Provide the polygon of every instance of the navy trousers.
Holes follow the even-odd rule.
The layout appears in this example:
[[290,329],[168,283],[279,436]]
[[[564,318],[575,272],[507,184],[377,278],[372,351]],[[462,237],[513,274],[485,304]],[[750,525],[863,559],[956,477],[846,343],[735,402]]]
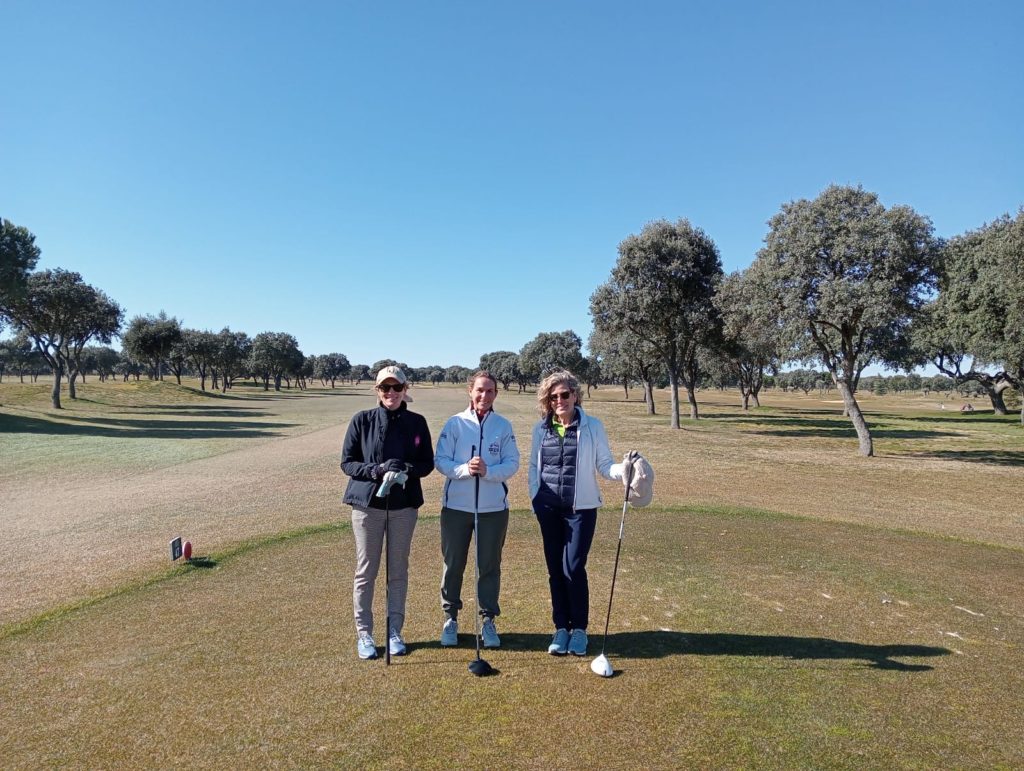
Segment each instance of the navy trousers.
[[574,629],[586,629],[589,621],[589,589],[586,565],[596,526],[597,509],[576,510],[565,508],[539,507],[535,505],[534,509],[541,531],[548,574],[552,605],[552,618],[555,628]]

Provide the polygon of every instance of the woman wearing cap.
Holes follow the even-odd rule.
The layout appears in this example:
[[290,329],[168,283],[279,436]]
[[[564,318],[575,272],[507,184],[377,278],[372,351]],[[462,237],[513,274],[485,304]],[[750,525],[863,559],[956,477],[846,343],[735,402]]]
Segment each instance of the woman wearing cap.
[[[390,639],[386,641],[391,655],[405,655],[406,647],[401,632],[404,624],[410,548],[419,508],[424,503],[420,479],[433,470],[432,442],[425,418],[407,409],[407,377],[399,367],[391,366],[381,369],[376,378],[377,407],[357,413],[351,420],[343,443],[341,469],[350,477],[343,500],[352,506],[352,524],[356,547],[356,565],[353,594],[358,656],[364,660],[377,657],[373,631],[372,607],[376,577],[380,566],[386,521],[388,529]],[[379,497],[384,481],[392,482],[398,472],[405,472],[408,480],[387,486],[387,496]]]
[[596,525],[597,510],[603,503],[596,478],[598,474],[607,479],[624,480],[624,465],[614,463],[603,424],[597,418],[587,415],[579,405],[583,395],[578,380],[571,372],[563,370],[547,375],[538,389],[538,408],[542,418],[533,428],[529,463],[528,484],[533,508],[540,526],[548,572],[555,632],[547,651],[554,655],[586,655],[588,640],[586,631],[589,619],[589,592],[586,564]]

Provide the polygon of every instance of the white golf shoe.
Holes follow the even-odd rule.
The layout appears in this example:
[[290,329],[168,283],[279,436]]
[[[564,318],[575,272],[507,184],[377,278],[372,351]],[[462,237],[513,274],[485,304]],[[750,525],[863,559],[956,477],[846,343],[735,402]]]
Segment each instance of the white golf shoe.
[[376,646],[373,637],[367,632],[360,632],[357,639],[357,650],[359,658],[365,660],[377,658]]
[[501,643],[500,638],[496,630],[495,624],[493,618],[486,618],[483,622],[481,631],[482,643],[484,648],[492,649],[500,647]]
[[395,630],[391,630],[391,635],[389,641],[389,647],[390,655],[395,656],[404,656],[407,652],[407,647],[399,631]]
[[454,618],[450,618],[445,621],[443,626],[440,638],[440,644],[445,647],[455,647],[458,643],[458,621]]

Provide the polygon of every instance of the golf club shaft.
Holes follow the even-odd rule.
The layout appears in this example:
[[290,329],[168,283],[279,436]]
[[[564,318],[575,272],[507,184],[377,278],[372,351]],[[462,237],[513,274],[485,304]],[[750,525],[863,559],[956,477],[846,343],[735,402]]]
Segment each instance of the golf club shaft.
[[[474,474],[475,483],[474,504],[474,528],[475,552],[475,602],[476,606],[474,610],[475,622],[474,626],[475,634],[476,658],[480,660],[480,634],[479,630],[480,622],[479,581],[479,558],[480,554],[479,533],[479,486],[480,480],[478,475]],[[476,446],[474,445],[471,451],[472,457],[476,457]]]
[[605,655],[605,649],[610,621],[610,616],[614,594],[615,583],[624,533],[624,522],[630,494],[633,467],[632,460],[633,452],[629,453],[629,461],[626,473],[624,502],[620,521],[620,525],[618,541],[615,559],[606,621],[602,643],[602,648],[601,655]]
[[389,573],[390,551],[389,523],[390,515],[390,489],[386,497],[384,538],[385,542],[384,546],[385,550],[385,601],[386,605],[385,610],[386,623],[385,648],[385,661],[386,667],[390,665],[390,636],[391,631],[390,612],[390,596]]

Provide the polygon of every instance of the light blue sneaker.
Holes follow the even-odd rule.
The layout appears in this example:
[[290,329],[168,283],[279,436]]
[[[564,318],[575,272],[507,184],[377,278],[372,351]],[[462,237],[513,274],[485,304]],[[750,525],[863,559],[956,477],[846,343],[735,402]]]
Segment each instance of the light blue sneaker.
[[483,647],[491,649],[499,648],[501,643],[500,638],[497,632],[493,618],[487,618],[483,621],[481,633]]
[[564,655],[568,652],[569,632],[563,628],[556,629],[556,631],[548,648],[548,653],[552,655]]
[[453,647],[458,645],[458,623],[456,618],[448,618],[445,622],[443,626],[440,638],[440,644],[445,647]]
[[571,633],[568,645],[568,652],[577,656],[585,656],[587,652],[588,641],[588,637],[585,629],[573,629]]
[[389,647],[390,655],[395,656],[404,656],[407,652],[407,648],[399,631],[392,629],[389,641]]
[[376,646],[373,637],[367,632],[360,632],[357,639],[357,650],[359,658],[365,660],[377,658]]

